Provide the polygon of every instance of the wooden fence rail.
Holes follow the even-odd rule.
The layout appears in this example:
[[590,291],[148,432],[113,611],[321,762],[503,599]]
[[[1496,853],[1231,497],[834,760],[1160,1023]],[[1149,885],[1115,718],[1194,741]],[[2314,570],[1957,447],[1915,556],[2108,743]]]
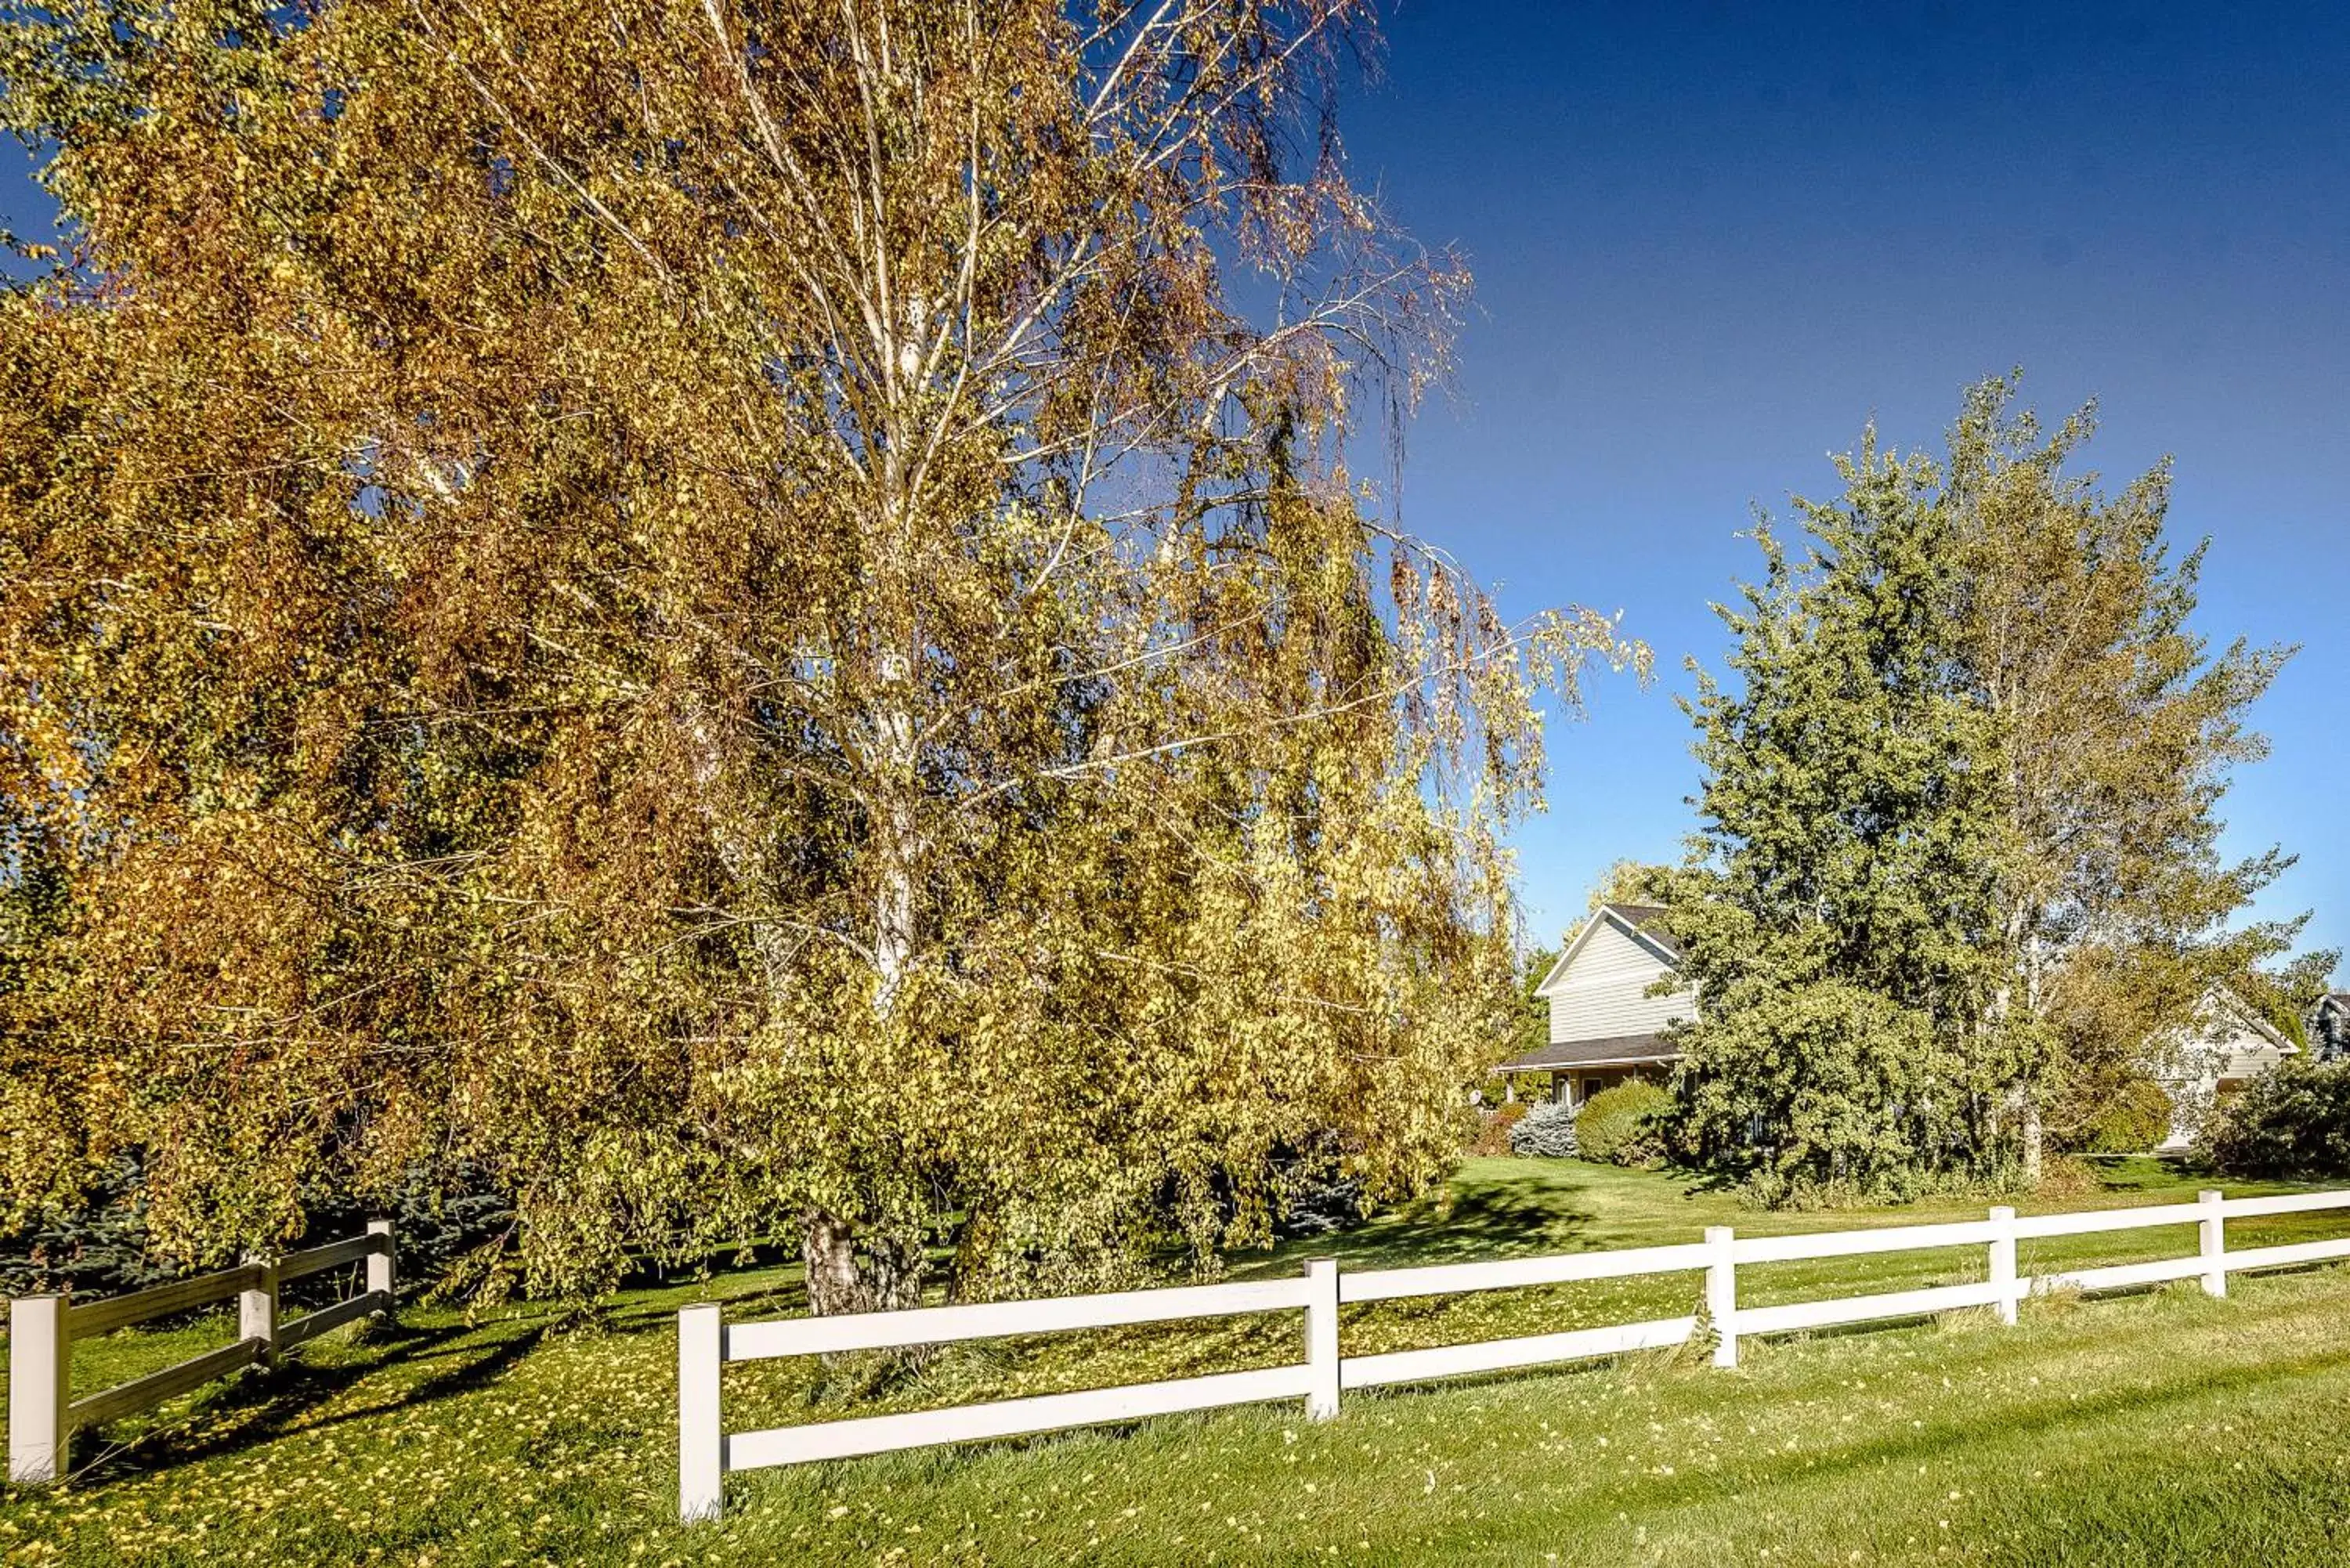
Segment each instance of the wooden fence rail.
[[[1717,1366],[1736,1366],[1742,1338],[1988,1307],[2012,1325],[2022,1299],[2059,1289],[2097,1293],[2194,1277],[2210,1295],[2225,1296],[2228,1273],[2350,1259],[2350,1238],[2227,1251],[2225,1220],[2350,1208],[2350,1190],[2236,1199],[2206,1190],[2196,1203],[2021,1217],[2011,1208],[1992,1208],[1985,1220],[1740,1239],[1730,1227],[1708,1229],[1702,1242],[1479,1263],[1342,1273],[1335,1261],[1310,1261],[1303,1278],[852,1315],[728,1324],[719,1304],[690,1306],[679,1314],[680,1511],[687,1521],[719,1517],[725,1475],[756,1469],[1123,1421],[1162,1414],[1300,1397],[1311,1420],[1336,1417],[1342,1390],[1423,1382],[1683,1344],[1707,1321]],[[866,1349],[908,1348],[962,1340],[1286,1311],[1304,1312],[1303,1361],[1252,1371],[727,1434],[722,1415],[722,1373],[728,1363]],[[1533,1336],[1369,1355],[1342,1356],[1337,1326],[1341,1304],[1646,1275],[1701,1274],[1702,1314]],[[1987,1249],[1983,1282],[1752,1308],[1738,1305],[1738,1266],[1976,1246]],[[2018,1241],[2189,1225],[2199,1228],[2199,1250],[2189,1257],[2022,1276],[2017,1271]]]
[[[390,1312],[394,1301],[394,1241],[390,1220],[375,1220],[362,1236],[120,1296],[77,1304],[63,1293],[21,1297],[10,1301],[9,1417],[9,1479],[19,1483],[51,1482],[68,1474],[70,1442],[75,1430],[135,1413],[251,1364],[267,1362],[335,1327],[371,1314]],[[240,1303],[237,1340],[135,1380],[73,1399],[69,1362],[75,1341],[231,1298]],[[366,1262],[366,1289],[360,1293],[298,1318],[278,1321],[279,1288],[288,1282],[362,1260]]]

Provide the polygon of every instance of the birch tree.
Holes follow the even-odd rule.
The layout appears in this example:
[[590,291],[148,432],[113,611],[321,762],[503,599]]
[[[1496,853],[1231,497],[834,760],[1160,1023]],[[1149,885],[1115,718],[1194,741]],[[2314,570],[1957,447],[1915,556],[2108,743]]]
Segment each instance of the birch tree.
[[10,1184],[17,1206],[71,1190],[78,1163],[126,1142],[146,1148],[158,1234],[192,1258],[283,1234],[306,1181],[379,1186],[421,1162],[476,1161],[515,1189],[525,1271],[547,1289],[609,1280],[635,1248],[681,1257],[721,1241],[795,1236],[818,1311],[908,1304],[938,1255],[965,1293],[1102,1276],[1180,1243],[1200,1265],[1263,1236],[1300,1150],[1321,1149],[1375,1196],[1410,1190],[1450,1158],[1452,1114],[1511,1008],[1505,818],[1538,798],[1541,689],[1570,713],[1586,659],[1644,657],[1585,611],[1509,624],[1461,566],[1402,533],[1349,460],[1439,380],[1465,273],[1409,242],[1344,175],[1329,88],[1370,40],[1359,4],[620,1],[137,5],[93,2],[19,11],[7,32],[10,125],[57,151],[46,177],[78,225],[78,254],[8,304],[8,788],[76,853],[76,909],[9,1040],[8,1115],[49,1131]]

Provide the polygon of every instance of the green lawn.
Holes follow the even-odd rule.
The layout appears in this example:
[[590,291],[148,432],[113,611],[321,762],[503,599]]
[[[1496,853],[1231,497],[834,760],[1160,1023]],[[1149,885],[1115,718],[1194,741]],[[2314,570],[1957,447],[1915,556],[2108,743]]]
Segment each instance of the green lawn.
[[[746,1315],[794,1305],[789,1274],[770,1270],[616,1297],[605,1332],[558,1334],[536,1309],[504,1310],[472,1326],[458,1314],[410,1310],[397,1334],[363,1344],[335,1334],[276,1373],[223,1386],[106,1438],[130,1445],[71,1488],[0,1503],[0,1562],[570,1563],[1378,1562],[1713,1564],[1732,1563],[2335,1563],[2350,1560],[2350,1272],[2234,1280],[2229,1302],[2208,1302],[2190,1285],[2132,1298],[2034,1305],[2012,1331],[1970,1313],[1933,1324],[1745,1345],[1746,1366],[1726,1374],[1672,1355],[1349,1399],[1337,1422],[1309,1426],[1291,1405],[743,1477],[730,1483],[727,1521],[691,1531],[673,1525],[672,1312],[686,1302],[723,1298]],[[1801,1216],[1755,1215],[1681,1179],[1557,1161],[1470,1161],[1440,1198],[1326,1243],[1295,1245],[1236,1271],[1284,1272],[1325,1251],[1365,1267],[1692,1240],[1710,1223],[1761,1232],[1975,1216],[1975,1205]],[[1295,1359],[1296,1324],[1286,1319],[1067,1336],[954,1351],[878,1407],[900,1408]],[[1350,1353],[1533,1332],[1690,1310],[1694,1274],[1349,1310]],[[1748,1303],[1981,1278],[1981,1249],[1740,1271]],[[728,1372],[731,1426],[823,1417],[803,1364],[768,1364]],[[94,1343],[77,1357],[77,1385],[93,1387],[174,1359],[228,1333],[223,1323]],[[2022,1268],[2188,1251],[2184,1228],[2025,1247]],[[2070,1208],[2175,1199],[2198,1185],[2150,1161],[2118,1161]],[[2230,1227],[2237,1246],[2343,1232],[2350,1214]]]

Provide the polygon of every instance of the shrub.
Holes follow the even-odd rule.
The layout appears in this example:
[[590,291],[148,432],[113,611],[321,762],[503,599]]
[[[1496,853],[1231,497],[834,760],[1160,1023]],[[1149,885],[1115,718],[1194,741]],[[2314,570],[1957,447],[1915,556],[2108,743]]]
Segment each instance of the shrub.
[[1294,1240],[1325,1236],[1353,1228],[1367,1217],[1364,1182],[1345,1170],[1342,1142],[1336,1134],[1326,1130],[1307,1136],[1300,1144],[1276,1152],[1273,1160],[1277,1191],[1274,1232],[1278,1238]]
[[1588,1099],[1577,1120],[1577,1137],[1583,1157],[1641,1169],[1662,1165],[1666,1160],[1665,1119],[1674,1104],[1672,1096],[1656,1085],[1634,1080],[1603,1091]]
[[2220,1104],[2207,1122],[2199,1150],[2218,1169],[2234,1175],[2272,1178],[2336,1178],[2350,1174],[2350,1063],[2307,1064],[2291,1062],[2255,1076],[2241,1094]]
[[[188,1271],[152,1253],[146,1221],[142,1164],[135,1154],[120,1154],[77,1206],[45,1209],[18,1231],[0,1234],[0,1294],[27,1294],[65,1289],[79,1294],[112,1294],[142,1289],[181,1277]],[[415,1283],[431,1280],[462,1255],[512,1227],[509,1200],[492,1189],[486,1173],[466,1167],[455,1172],[457,1191],[445,1194],[420,1170],[381,1206],[364,1204],[347,1196],[310,1194],[303,1203],[304,1231],[284,1243],[287,1251],[338,1241],[359,1233],[371,1215],[387,1211],[393,1217],[401,1278]],[[341,1277],[330,1272],[289,1289],[291,1300],[333,1299]]]
[[[2107,1191],[2106,1182],[2098,1171],[2080,1158],[2067,1154],[2055,1154],[2045,1158],[2039,1181],[2032,1189],[2034,1196],[2047,1199],[2070,1199],[2100,1197]],[[2133,1152],[2143,1152],[2147,1145]]]
[[1510,1146],[1516,1154],[1546,1158],[1565,1158],[1576,1155],[1578,1148],[1576,1120],[1574,1109],[1564,1102],[1545,1102],[1533,1107],[1509,1130]]
[[2082,1130],[2077,1147],[2080,1152],[2102,1154],[2143,1153],[2158,1147],[2169,1136],[2173,1116],[2172,1098],[2151,1079],[2133,1078],[2120,1085],[2102,1098],[2099,1107]]
[[1479,1116],[1479,1124],[1467,1151],[1477,1157],[1495,1157],[1513,1153],[1512,1134],[1530,1108],[1523,1102],[1509,1102]]

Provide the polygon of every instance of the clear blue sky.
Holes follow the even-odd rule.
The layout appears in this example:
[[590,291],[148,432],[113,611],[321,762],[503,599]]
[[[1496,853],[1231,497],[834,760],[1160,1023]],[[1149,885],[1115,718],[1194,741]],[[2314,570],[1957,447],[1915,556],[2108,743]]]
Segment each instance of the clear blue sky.
[[[2262,912],[2316,911],[2312,940],[2350,947],[2350,847],[2341,844],[2339,691],[2350,670],[2350,5],[1492,5],[1409,0],[1388,19],[1386,81],[1346,106],[1354,171],[1422,238],[1461,244],[1479,275],[1479,315],[1461,344],[1460,402],[1432,407],[1409,433],[1404,520],[1461,554],[1520,610],[1570,601],[1617,610],[1660,658],[1655,689],[1602,680],[1589,724],[1554,728],[1552,810],[1518,835],[1531,929],[1546,938],[1581,912],[1586,888],[1615,857],[1670,858],[1690,824],[1689,729],[1671,700],[1688,655],[1719,664],[1722,639],[1706,607],[1755,564],[1740,531],[1752,504],[1832,487],[1826,454],[1849,446],[1869,415],[1903,445],[1937,441],[1966,382],[2022,364],[2029,400],[2054,413],[2095,393],[2106,415],[2094,462],[2116,480],[2177,455],[2176,535],[2215,538],[2201,624],[2210,636],[2298,642],[2304,649],[2258,713],[2276,754],[2242,775],[2226,807],[2238,853],[2280,842],[2303,857]],[[10,164],[0,202],[12,226],[34,230],[45,207]]]
[[2350,846],[2343,844],[2341,692],[2350,662],[2350,6],[1488,5],[1409,0],[1388,19],[1385,83],[1345,106],[1353,171],[1422,239],[1460,244],[1477,275],[1480,313],[1460,346],[1460,402],[1431,407],[1412,429],[1403,478],[1405,522],[1464,556],[1518,609],[1569,601],[1617,611],[1659,655],[1657,688],[1602,682],[1589,724],[1553,729],[1552,810],[1518,834],[1530,927],[1542,939],[1581,914],[1586,887],[1616,857],[1671,858],[1690,825],[1689,727],[1671,700],[1690,654],[1718,667],[1724,642],[1707,606],[1755,567],[1748,507],[1834,488],[1826,454],[1850,447],[1870,414],[1901,445],[1938,443],[1967,382],[2022,364],[2027,400],[2052,414],[2096,394],[2105,416],[2091,462],[2116,482],[2176,454],[2175,535],[2214,538],[2200,623],[2209,636],[2301,643],[2302,653],[2256,714],[2275,754],[2243,774],[2225,807],[2237,853],[2280,842],[2303,858],[2261,905],[2263,914],[2314,909],[2314,944],[2350,947]]

